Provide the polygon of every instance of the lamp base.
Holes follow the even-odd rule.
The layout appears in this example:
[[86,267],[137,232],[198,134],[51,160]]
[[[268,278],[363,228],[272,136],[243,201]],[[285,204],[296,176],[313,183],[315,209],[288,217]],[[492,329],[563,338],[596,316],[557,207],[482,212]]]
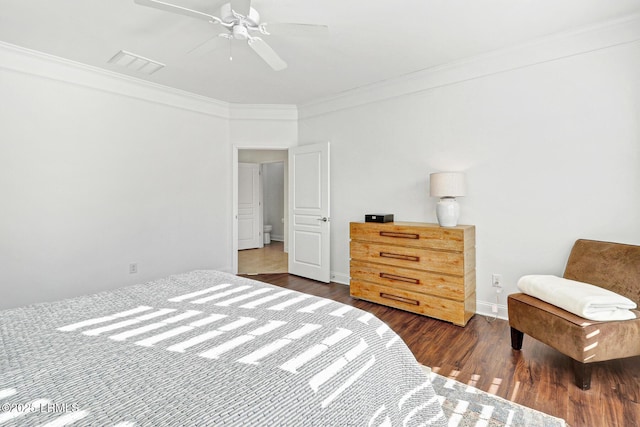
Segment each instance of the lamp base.
[[457,225],[459,214],[459,205],[455,198],[451,197],[443,197],[438,201],[436,208],[436,213],[439,225],[442,227],[453,227]]

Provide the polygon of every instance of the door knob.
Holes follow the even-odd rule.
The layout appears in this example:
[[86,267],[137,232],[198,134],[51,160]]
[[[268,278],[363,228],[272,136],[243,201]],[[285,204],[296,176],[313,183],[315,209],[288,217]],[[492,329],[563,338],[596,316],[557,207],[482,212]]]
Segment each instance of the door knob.
[[322,218],[317,218],[317,220],[325,222],[329,222],[329,218],[327,217],[320,217]]

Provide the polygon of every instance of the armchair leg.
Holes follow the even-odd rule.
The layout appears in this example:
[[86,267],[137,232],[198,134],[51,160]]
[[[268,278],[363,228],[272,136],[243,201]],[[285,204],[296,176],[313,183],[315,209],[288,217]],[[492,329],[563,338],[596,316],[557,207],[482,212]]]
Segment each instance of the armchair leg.
[[512,327],[511,328],[511,345],[514,350],[521,350],[523,342],[523,339],[524,333],[519,331]]
[[592,364],[583,363],[572,359],[573,367],[575,378],[575,384],[584,391],[590,389],[592,368]]

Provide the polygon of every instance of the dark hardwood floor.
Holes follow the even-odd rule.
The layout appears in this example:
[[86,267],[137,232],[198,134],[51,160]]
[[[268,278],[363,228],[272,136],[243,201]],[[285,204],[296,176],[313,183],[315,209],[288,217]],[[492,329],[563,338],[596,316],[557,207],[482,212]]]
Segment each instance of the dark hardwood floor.
[[525,335],[523,349],[519,352],[511,349],[509,323],[499,319],[490,321],[482,315],[475,315],[464,328],[426,317],[351,298],[348,286],[334,283],[326,284],[287,274],[267,274],[248,277],[283,287],[335,300],[371,312],[384,321],[403,338],[419,362],[430,367],[441,375],[449,377],[518,403],[564,419],[572,427],[587,427],[640,426],[640,357],[595,364],[593,369],[591,390],[583,391],[574,385],[570,359],[545,345]]

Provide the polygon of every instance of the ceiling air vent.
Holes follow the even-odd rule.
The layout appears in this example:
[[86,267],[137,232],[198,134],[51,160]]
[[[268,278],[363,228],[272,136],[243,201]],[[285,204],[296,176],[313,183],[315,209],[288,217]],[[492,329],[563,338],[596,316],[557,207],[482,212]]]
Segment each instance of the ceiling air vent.
[[150,75],[163,68],[166,65],[156,61],[154,61],[136,54],[121,50],[107,62],[110,63],[122,66],[131,70]]

